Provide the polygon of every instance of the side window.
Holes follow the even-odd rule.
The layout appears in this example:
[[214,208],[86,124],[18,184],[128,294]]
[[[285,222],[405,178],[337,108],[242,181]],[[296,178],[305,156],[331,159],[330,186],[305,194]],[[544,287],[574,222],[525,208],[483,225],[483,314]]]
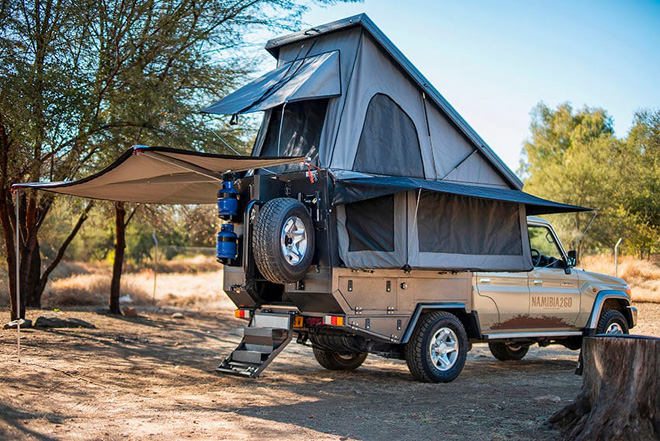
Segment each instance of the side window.
[[412,119],[389,97],[383,94],[376,94],[371,100],[368,107],[353,166],[353,171],[396,176],[406,176],[424,178],[424,172],[418,135]]
[[[563,257],[559,247],[555,240],[554,236],[548,228],[541,226],[533,226],[531,224],[528,228],[530,242],[530,246],[533,250],[537,250],[541,256],[539,262],[536,266],[546,266],[556,261],[561,261]],[[533,253],[533,260],[534,258],[534,251]]]
[[346,225],[349,237],[349,251],[373,251],[394,252],[394,196],[390,195],[366,200],[346,205]]

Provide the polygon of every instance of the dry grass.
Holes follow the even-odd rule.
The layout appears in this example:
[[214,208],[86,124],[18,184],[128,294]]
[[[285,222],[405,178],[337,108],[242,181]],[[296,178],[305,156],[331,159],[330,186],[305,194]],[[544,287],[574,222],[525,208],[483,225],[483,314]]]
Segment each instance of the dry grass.
[[[49,283],[42,298],[42,307],[49,308],[64,306],[99,306],[107,304],[110,290],[110,283],[111,279],[110,275],[98,274],[84,274],[82,275],[74,275],[70,277],[56,280]],[[149,298],[147,292],[140,286],[136,284],[128,277],[122,277],[121,290],[122,295],[129,295],[135,304],[143,304],[147,302]]]
[[[629,256],[619,257],[618,277],[623,278],[629,285],[632,289],[632,295],[635,302],[653,302],[660,303],[660,267],[656,260],[642,260]],[[604,256],[587,256],[582,259],[581,265],[585,270],[614,276],[614,260],[613,256]]]
[[[171,306],[192,309],[227,309],[231,303],[222,290],[222,271],[191,274],[158,274],[155,300],[153,296],[154,282],[153,272],[144,271],[140,273],[131,273],[122,275],[121,297],[128,295],[131,299],[123,304],[134,306],[155,304],[161,306]],[[110,274],[79,274],[70,277],[51,281],[47,287],[42,300],[43,308],[51,308],[69,306],[102,306],[107,305],[110,287]]]

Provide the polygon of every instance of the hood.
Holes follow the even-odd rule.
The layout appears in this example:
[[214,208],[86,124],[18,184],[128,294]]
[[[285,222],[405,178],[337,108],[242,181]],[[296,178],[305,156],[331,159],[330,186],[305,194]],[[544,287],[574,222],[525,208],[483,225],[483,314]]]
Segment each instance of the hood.
[[607,285],[615,287],[628,287],[627,282],[623,279],[598,273],[583,270],[579,270],[579,277],[582,282],[589,281],[596,283]]

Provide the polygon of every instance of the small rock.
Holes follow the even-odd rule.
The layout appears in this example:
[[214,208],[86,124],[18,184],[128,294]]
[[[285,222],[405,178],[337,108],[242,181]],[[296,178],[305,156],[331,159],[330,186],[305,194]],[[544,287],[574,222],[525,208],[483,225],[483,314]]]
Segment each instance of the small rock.
[[115,336],[115,341],[117,341],[121,343],[126,343],[126,339],[122,336],[119,335]]
[[90,323],[80,319],[66,317],[53,314],[46,314],[39,316],[35,322],[34,326],[38,328],[88,328],[93,329],[97,327]]
[[[20,319],[20,327],[23,328],[31,328],[32,326],[32,321],[28,319]],[[17,322],[16,320],[3,324],[3,329],[16,329],[17,327]]]
[[545,396],[541,396],[534,398],[535,401],[540,402],[551,402],[556,403],[561,402],[561,398],[559,396],[553,395],[543,395]]
[[132,303],[133,301],[130,295],[126,294],[126,295],[120,297],[119,300],[120,303]]
[[176,319],[183,319],[184,317],[184,315],[182,313],[178,312],[171,314],[171,318]]
[[136,308],[132,307],[123,307],[122,310],[123,315],[127,317],[137,317],[138,315]]

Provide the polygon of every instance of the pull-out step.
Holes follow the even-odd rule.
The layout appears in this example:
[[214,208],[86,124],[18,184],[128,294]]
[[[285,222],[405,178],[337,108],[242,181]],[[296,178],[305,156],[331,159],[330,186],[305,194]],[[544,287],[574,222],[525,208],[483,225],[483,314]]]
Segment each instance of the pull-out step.
[[265,314],[257,313],[251,322],[250,326],[244,329],[244,336],[241,342],[235,350],[217,367],[216,371],[226,373],[252,377],[257,377],[286,346],[291,341],[292,335],[290,323],[290,316],[286,314]]

